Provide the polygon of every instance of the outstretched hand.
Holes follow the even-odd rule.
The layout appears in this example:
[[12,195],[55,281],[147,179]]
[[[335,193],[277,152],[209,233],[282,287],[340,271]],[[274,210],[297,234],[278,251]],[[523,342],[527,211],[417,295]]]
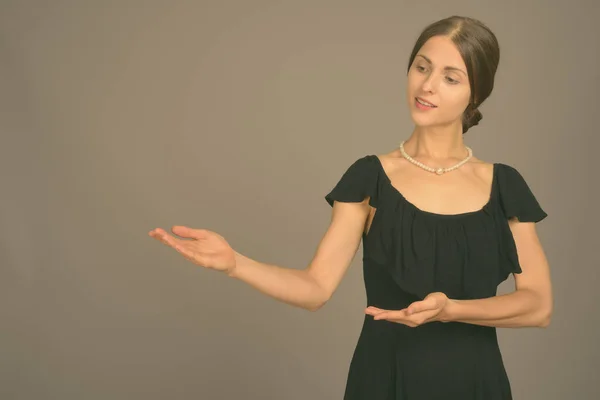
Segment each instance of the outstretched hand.
[[186,258],[196,264],[201,266],[225,272],[229,274],[235,267],[236,263],[234,251],[225,239],[220,235],[215,232],[204,229],[194,229],[183,226],[175,226],[170,230],[180,238],[172,235],[160,228],[153,229],[148,234],[152,237],[173,248],[180,253]]
[[386,310],[371,306],[366,308],[365,313],[373,316],[375,320],[387,320],[392,322],[399,323],[412,327],[416,327],[429,322],[436,321],[447,322],[447,316],[446,314],[447,306],[450,301],[444,293],[440,292],[435,292],[428,295],[422,300],[411,303],[408,307],[400,310]]

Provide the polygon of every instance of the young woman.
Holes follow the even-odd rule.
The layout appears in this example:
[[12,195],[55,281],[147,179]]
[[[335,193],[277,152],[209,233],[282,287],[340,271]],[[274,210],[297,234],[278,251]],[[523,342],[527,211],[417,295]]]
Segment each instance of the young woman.
[[[499,58],[499,47],[495,36],[483,23],[471,18],[454,16],[434,23],[422,32],[415,45],[408,64],[407,101],[415,127],[409,138],[388,154],[362,156],[353,162],[325,199],[333,207],[331,223],[308,267],[302,270],[284,268],[255,261],[233,250],[222,236],[210,231],[177,226],[172,228],[173,236],[161,229],[150,231],[151,236],[174,248],[194,263],[224,272],[251,285],[263,293],[286,303],[316,311],[334,294],[362,239],[364,277],[367,295],[364,324],[350,365],[345,394],[345,400],[382,400],[387,399],[422,400],[507,400],[513,398],[497,341],[496,327],[547,327],[552,311],[552,295],[548,264],[534,225],[546,216],[523,177],[514,167],[501,163],[487,163],[473,156],[472,150],[463,144],[463,134],[483,118],[478,108],[491,93]],[[510,294],[496,296],[497,286],[513,273],[517,288]]]

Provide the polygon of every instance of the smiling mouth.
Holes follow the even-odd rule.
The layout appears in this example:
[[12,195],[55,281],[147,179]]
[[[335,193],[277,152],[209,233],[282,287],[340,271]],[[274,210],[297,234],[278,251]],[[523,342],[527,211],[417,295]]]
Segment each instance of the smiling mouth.
[[416,97],[415,100],[420,104],[426,107],[434,108],[438,107],[430,103],[428,103]]

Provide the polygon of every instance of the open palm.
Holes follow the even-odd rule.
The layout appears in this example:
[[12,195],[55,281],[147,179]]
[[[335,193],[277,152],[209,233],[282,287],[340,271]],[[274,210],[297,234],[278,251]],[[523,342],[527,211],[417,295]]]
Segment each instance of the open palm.
[[235,266],[235,253],[227,241],[220,235],[215,232],[204,229],[194,229],[183,226],[174,226],[171,230],[176,236],[172,235],[160,228],[153,229],[148,234],[152,237],[173,248],[189,260],[200,266],[217,270],[229,273]]

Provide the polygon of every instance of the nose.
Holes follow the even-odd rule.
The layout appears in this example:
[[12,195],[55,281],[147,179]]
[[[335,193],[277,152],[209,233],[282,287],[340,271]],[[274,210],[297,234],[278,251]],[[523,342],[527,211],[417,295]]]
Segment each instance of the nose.
[[424,81],[422,86],[422,90],[425,92],[433,92],[435,88],[437,88],[438,83],[439,79],[436,76],[436,74],[429,74],[427,78]]

